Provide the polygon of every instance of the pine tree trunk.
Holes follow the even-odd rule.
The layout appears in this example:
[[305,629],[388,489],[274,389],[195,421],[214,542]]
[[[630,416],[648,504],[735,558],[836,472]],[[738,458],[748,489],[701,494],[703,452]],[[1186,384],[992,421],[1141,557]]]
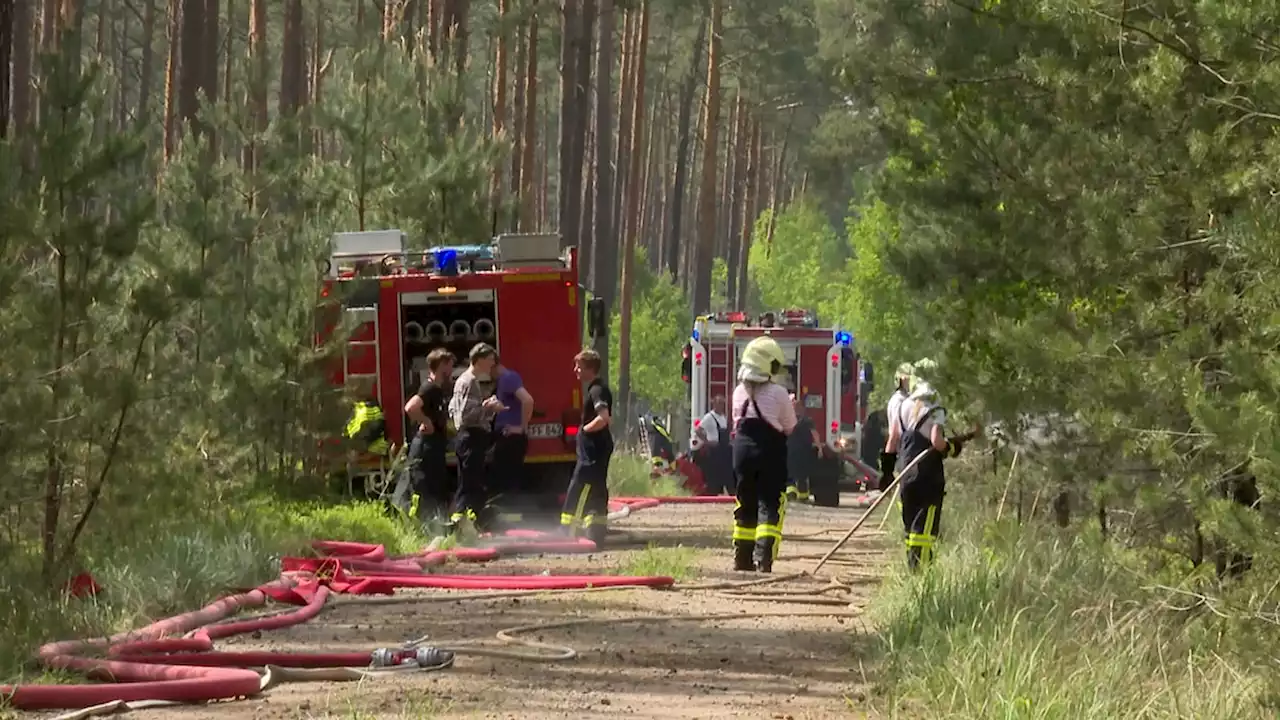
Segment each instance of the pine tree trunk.
[[732,277],[736,278],[732,297],[734,309],[746,309],[748,297],[747,289],[749,252],[759,205],[761,169],[761,133],[758,121],[748,117],[747,121],[749,138],[747,142],[746,168],[744,176],[742,214],[739,224],[738,249],[735,255],[737,261],[728,268]]
[[692,301],[695,314],[700,314],[710,309],[711,271],[715,253],[717,227],[716,222],[717,158],[721,96],[721,80],[720,76],[723,0],[711,0],[711,20],[708,45],[708,69],[703,144],[702,172],[698,214],[699,228],[697,250],[694,255],[694,279]]
[[734,138],[731,148],[733,159],[726,238],[728,244],[726,300],[732,304],[732,309],[744,309],[736,304],[737,293],[739,256],[742,249],[740,240],[747,167],[748,130],[747,111],[743,95],[739,91],[735,109]]
[[12,92],[12,75],[10,69],[13,58],[14,19],[15,11],[14,0],[0,0],[0,139],[10,137],[11,104],[10,100]]
[[522,137],[520,181],[520,228],[522,232],[532,232],[539,226],[536,214],[539,199],[537,186],[538,176],[535,166],[535,160],[538,142],[537,120],[538,108],[538,19],[535,8],[529,22],[526,58]]
[[559,223],[562,247],[577,246],[581,255],[584,244],[579,234],[578,222],[581,212],[580,193],[575,191],[582,172],[581,160],[575,163],[575,149],[576,137],[585,134],[586,128],[579,125],[579,115],[577,109],[579,72],[577,66],[579,54],[578,46],[583,40],[582,22],[584,13],[581,0],[563,0],[561,7],[562,17],[560,59],[561,66],[559,156]]
[[[494,72],[493,95],[493,114],[492,131],[495,141],[501,141],[506,134],[507,94],[507,80],[510,48],[509,31],[505,26],[509,16],[508,0],[498,0],[498,32]],[[497,213],[502,202],[502,192],[503,172],[501,163],[495,163],[492,171],[490,197],[492,212]],[[520,152],[517,147],[514,152]]]
[[13,128],[16,134],[22,134],[28,126],[31,115],[31,97],[33,49],[32,44],[34,18],[32,12],[33,0],[16,0],[11,15],[11,40],[12,46],[10,59],[12,63],[11,72],[11,101],[10,110]]
[[163,129],[164,133],[164,159],[166,163],[172,159],[176,141],[177,127],[178,68],[180,57],[181,39],[180,35],[181,21],[181,0],[168,0],[168,36],[169,46],[166,63]]
[[704,17],[700,22],[692,53],[692,62],[681,93],[678,116],[677,145],[674,175],[671,188],[669,207],[670,212],[664,245],[666,268],[673,279],[684,278],[684,249],[681,239],[685,209],[685,196],[689,173],[692,112],[708,19]]
[[620,231],[624,227],[626,215],[625,201],[627,197],[626,186],[629,177],[628,164],[628,154],[631,150],[632,103],[634,95],[634,48],[636,24],[634,11],[626,10],[623,24],[619,82],[619,96],[617,110],[617,145],[613,156],[614,170],[614,185],[611,205],[614,209]]
[[181,123],[178,132],[188,127],[193,134],[200,135],[203,129],[198,117],[200,102],[200,93],[205,83],[204,17],[206,0],[182,0],[181,34],[178,97],[178,119]]
[[[599,48],[596,71],[596,109],[595,128],[597,155],[595,180],[594,254],[593,261],[596,297],[604,301],[606,319],[611,317],[617,286],[618,243],[614,230],[614,219],[612,198],[614,178],[610,159],[613,155],[613,125],[612,121],[613,99],[612,87],[614,55],[614,28],[615,24],[613,0],[601,0],[599,18]],[[595,348],[603,360],[602,374],[608,381],[608,330],[596,340]]]
[[645,58],[649,27],[649,0],[641,0],[632,45],[634,56],[632,63],[633,91],[631,114],[633,119],[631,145],[628,150],[630,179],[627,184],[629,198],[627,203],[626,224],[622,234],[624,239],[621,262],[622,287],[620,304],[619,375],[617,382],[625,429],[629,424],[631,401],[630,369],[631,365],[631,330],[632,298],[634,282],[636,233],[639,225],[641,172],[644,137],[645,89]]
[[303,11],[302,0],[286,0],[282,41],[281,69],[278,113],[284,118],[293,118],[303,106],[303,88],[305,69],[305,34],[303,26]]

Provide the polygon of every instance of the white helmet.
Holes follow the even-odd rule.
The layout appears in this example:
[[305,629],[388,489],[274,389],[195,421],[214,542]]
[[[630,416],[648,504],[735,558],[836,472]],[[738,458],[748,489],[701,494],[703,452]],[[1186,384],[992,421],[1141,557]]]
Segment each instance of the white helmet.
[[785,355],[778,343],[771,336],[762,336],[751,341],[743,350],[738,378],[740,381],[761,382],[768,382],[784,372]]

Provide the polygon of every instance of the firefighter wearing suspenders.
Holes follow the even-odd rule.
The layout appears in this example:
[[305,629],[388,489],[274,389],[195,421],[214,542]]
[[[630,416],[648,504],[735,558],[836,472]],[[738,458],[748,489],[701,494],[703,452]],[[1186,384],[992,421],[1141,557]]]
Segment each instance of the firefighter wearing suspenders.
[[787,437],[795,429],[796,417],[787,389],[773,380],[784,372],[785,356],[775,340],[767,336],[753,340],[744,349],[738,378],[739,382],[732,399],[732,461],[736,484],[733,537],[735,570],[770,572],[781,542],[787,479]]
[[909,392],[911,378],[914,374],[914,369],[911,363],[904,363],[899,366],[895,375],[896,387],[888,402],[886,415],[887,431],[886,444],[880,455],[879,464],[880,477],[879,486],[882,491],[893,479],[898,457],[898,449],[901,442],[901,426],[898,420],[901,403],[905,400]]
[[[909,568],[915,569],[932,561],[934,554],[934,544],[939,533],[942,507],[946,489],[944,459],[958,456],[962,450],[963,439],[948,440],[944,432],[947,411],[937,403],[937,394],[928,383],[914,376],[910,384],[910,394],[898,404],[898,417],[891,420],[899,425],[900,440],[896,471],[901,474],[900,500]],[[912,461],[922,455],[921,459],[908,469]]]

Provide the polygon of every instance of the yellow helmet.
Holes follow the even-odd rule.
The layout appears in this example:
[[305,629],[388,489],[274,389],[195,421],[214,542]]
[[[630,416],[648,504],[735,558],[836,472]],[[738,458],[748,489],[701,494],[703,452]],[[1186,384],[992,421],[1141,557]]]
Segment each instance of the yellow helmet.
[[768,381],[782,372],[785,364],[785,355],[778,343],[771,336],[762,336],[751,341],[743,350],[739,375],[739,379],[760,382]]
[[936,369],[937,365],[932,359],[924,358],[910,364],[912,370],[909,377],[908,386],[909,391],[914,393],[918,386],[928,384],[924,382],[929,374],[927,371]]

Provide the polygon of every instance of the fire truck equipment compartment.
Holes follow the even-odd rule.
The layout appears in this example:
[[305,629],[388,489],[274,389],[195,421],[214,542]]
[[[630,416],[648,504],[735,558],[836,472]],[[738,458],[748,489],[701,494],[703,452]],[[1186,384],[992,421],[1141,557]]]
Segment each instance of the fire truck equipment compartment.
[[[401,296],[401,317],[404,324],[404,356],[406,373],[411,379],[410,386],[416,386],[422,378],[414,373],[425,369],[424,358],[437,347],[446,347],[454,354],[458,366],[464,365],[471,348],[480,341],[494,344],[497,316],[496,296],[491,290],[452,294],[406,293]],[[425,330],[410,332],[415,326]]]

